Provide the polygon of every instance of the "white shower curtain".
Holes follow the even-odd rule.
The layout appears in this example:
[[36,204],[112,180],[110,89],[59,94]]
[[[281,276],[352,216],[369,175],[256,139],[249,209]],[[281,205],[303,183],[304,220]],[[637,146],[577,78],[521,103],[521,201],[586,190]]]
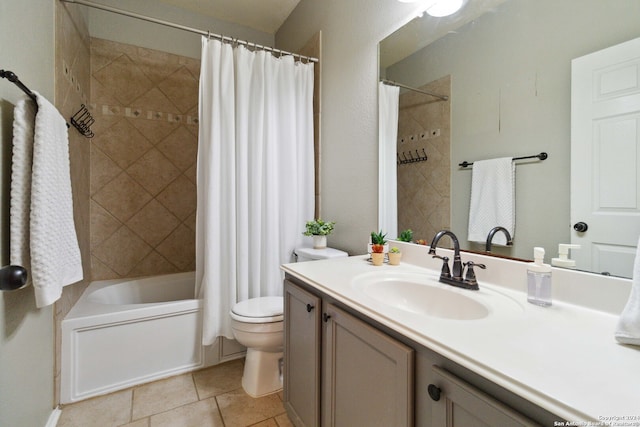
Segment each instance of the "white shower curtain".
[[264,51],[252,52],[242,46],[234,48],[228,44],[203,37],[200,82],[197,189],[198,201],[196,228],[196,297],[204,299],[203,344],[210,345],[220,336],[232,338],[229,311],[236,302],[260,296],[282,295],[282,275],[279,265],[291,261],[293,250],[301,244],[305,221],[313,218],[314,207],[313,88],[313,64],[295,63],[291,56],[277,58]]
[[398,215],[397,200],[397,143],[399,104],[399,87],[385,84],[380,81],[379,86],[379,184],[379,228],[386,233],[388,238],[396,238],[398,234],[398,228],[397,219]]

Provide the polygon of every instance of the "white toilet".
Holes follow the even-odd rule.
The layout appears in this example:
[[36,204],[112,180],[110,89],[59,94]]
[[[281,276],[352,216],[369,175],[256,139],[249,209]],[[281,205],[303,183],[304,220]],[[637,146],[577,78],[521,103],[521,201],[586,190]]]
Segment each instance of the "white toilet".
[[[258,397],[277,392],[282,389],[282,374],[281,361],[283,357],[283,297],[259,297],[239,302],[232,309],[230,313],[232,331],[237,342],[245,346],[247,350],[242,381],[242,386],[246,393],[253,397]],[[298,262],[349,256],[346,252],[331,248],[317,249],[303,247],[295,250]]]

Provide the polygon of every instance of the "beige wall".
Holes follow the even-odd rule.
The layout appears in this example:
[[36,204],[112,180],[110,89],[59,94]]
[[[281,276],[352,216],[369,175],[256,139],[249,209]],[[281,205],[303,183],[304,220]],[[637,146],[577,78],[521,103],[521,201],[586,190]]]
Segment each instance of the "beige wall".
[[[53,386],[54,350],[53,311],[51,307],[36,309],[33,289],[29,287],[22,290],[9,292],[0,292],[0,426],[45,426],[54,405]],[[54,96],[54,3],[49,0],[0,1],[0,56],[2,69],[14,71],[27,86],[52,100]],[[0,134],[1,178],[0,195],[2,202],[2,214],[0,220],[0,257],[4,266],[9,260],[8,245],[8,217],[13,108],[17,100],[23,96],[20,90],[5,79],[0,79]]]
[[281,49],[296,50],[317,31],[322,31],[322,71],[321,84],[322,116],[321,130],[322,140],[321,186],[322,190],[322,219],[337,221],[335,231],[329,238],[329,245],[345,250],[353,254],[363,254],[366,250],[366,244],[371,231],[377,229],[378,172],[377,159],[378,148],[377,101],[377,82],[378,78],[377,47],[378,42],[410,19],[418,7],[414,4],[401,3],[396,0],[366,0],[334,1],[302,0],[276,35],[276,45]]
[[95,280],[191,271],[195,268],[195,251],[196,171],[199,61],[159,51],[93,38],[92,42],[91,71],[96,134],[91,143],[91,244],[93,276]]
[[[397,167],[398,231],[413,229],[414,240],[422,239],[429,243],[437,231],[450,228],[450,171],[451,167],[450,150],[450,100],[444,101],[417,92],[405,91],[400,97],[399,106],[397,151],[402,159],[406,158],[422,156],[426,153],[427,161],[401,164]],[[451,80],[448,76],[420,87],[424,91],[446,96],[450,94]]]

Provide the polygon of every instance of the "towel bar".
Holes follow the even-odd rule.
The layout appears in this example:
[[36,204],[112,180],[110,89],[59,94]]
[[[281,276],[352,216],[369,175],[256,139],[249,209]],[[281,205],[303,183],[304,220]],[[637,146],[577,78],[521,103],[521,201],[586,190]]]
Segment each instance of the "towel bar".
[[[528,159],[537,158],[542,161],[547,159],[549,155],[545,152],[541,152],[540,154],[528,156],[519,157],[515,157],[512,159],[513,161],[520,160]],[[459,166],[465,168],[469,166],[473,165],[473,162],[462,161],[464,162],[460,163],[459,162]]]

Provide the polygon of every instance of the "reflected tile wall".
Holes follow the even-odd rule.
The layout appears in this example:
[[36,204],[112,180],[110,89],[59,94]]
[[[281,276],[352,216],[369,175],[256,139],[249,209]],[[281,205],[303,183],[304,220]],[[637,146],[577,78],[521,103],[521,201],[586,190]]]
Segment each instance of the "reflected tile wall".
[[[428,244],[439,229],[450,229],[450,101],[443,101],[415,92],[405,92],[400,97],[398,140],[397,150],[402,159],[403,152],[408,159],[410,151],[416,158],[416,149],[421,156],[424,148],[428,161],[398,165],[397,175],[398,199],[398,227],[400,231],[411,228],[414,232],[414,239],[424,239]],[[435,93],[450,96],[451,84],[450,75],[418,88]]]
[[90,217],[91,221],[91,260],[94,280],[161,274],[194,270],[195,264],[196,170],[199,60],[100,39],[91,38],[91,100],[96,121],[93,127],[96,134],[91,143]]

